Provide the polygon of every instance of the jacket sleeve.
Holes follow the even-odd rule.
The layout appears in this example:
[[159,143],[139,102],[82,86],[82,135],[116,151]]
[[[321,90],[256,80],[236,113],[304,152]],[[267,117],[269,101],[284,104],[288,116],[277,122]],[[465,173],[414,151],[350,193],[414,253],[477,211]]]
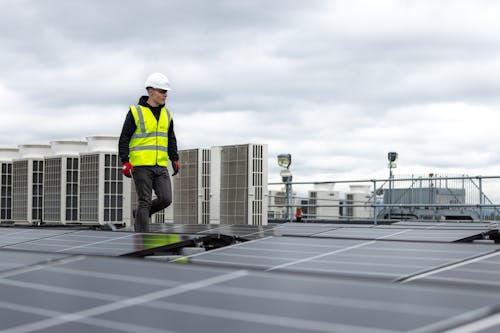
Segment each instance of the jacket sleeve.
[[173,161],[178,161],[179,159],[177,148],[177,142],[174,130],[174,124],[172,119],[169,126],[168,135],[168,151],[169,159]]
[[129,143],[133,135],[136,130],[136,125],[131,111],[129,110],[123,125],[118,144],[118,149],[120,158],[122,163],[125,163],[129,161]]

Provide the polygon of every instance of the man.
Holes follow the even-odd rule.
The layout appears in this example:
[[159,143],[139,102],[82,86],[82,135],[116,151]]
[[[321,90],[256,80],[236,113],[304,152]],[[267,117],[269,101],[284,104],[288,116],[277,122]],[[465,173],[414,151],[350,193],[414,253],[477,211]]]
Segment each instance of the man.
[[[171,90],[170,83],[167,77],[160,73],[153,73],[146,78],[145,86],[148,95],[140,97],[138,105],[131,105],[126,117],[119,140],[119,154],[123,165],[122,172],[125,177],[133,177],[138,198],[138,206],[134,213],[134,232],[148,232],[149,216],[169,206],[172,201],[171,184],[167,169],[168,160],[171,159],[174,172],[172,176],[177,175],[179,168],[177,145],[171,113],[165,106],[168,91]],[[152,200],[153,189],[157,198]]]

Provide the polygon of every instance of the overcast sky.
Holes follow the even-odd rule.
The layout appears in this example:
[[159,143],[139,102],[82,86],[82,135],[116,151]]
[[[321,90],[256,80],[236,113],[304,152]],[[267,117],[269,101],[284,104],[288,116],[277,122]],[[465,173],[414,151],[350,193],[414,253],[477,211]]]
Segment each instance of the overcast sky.
[[179,149],[248,143],[264,143],[269,145],[270,181],[279,179],[275,158],[278,153],[291,153],[295,181],[387,177],[387,151],[398,151],[400,156],[395,173],[401,175],[436,173],[443,174],[498,175],[500,171],[500,1],[371,0],[309,1],[271,0],[181,0],[118,0],[0,0],[0,113],[1,117],[0,146],[15,146],[19,144],[49,142],[58,139],[80,139],[94,135],[119,135],[128,107],[144,93],[144,79],[152,72],[164,72],[170,79],[174,89],[169,95],[167,106],[172,110]]

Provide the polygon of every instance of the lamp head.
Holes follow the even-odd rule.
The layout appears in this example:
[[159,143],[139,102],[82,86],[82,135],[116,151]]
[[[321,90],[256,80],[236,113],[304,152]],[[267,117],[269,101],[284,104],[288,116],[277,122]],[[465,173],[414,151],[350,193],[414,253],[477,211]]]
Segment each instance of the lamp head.
[[278,164],[280,167],[288,169],[291,163],[291,154],[280,154],[277,156],[277,160]]
[[398,157],[398,153],[396,152],[389,152],[388,154],[388,158],[389,162],[394,162],[396,161]]

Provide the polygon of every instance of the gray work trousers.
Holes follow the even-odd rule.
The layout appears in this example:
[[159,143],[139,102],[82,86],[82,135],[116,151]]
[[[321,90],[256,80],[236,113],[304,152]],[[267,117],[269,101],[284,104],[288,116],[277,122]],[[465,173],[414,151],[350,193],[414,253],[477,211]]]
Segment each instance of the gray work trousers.
[[[133,168],[133,178],[138,199],[138,206],[135,211],[134,228],[134,232],[148,232],[148,225],[150,216],[155,213],[169,206],[172,202],[172,194],[170,178],[166,167],[156,166],[138,166]],[[157,197],[153,201],[152,198],[153,189]]]

